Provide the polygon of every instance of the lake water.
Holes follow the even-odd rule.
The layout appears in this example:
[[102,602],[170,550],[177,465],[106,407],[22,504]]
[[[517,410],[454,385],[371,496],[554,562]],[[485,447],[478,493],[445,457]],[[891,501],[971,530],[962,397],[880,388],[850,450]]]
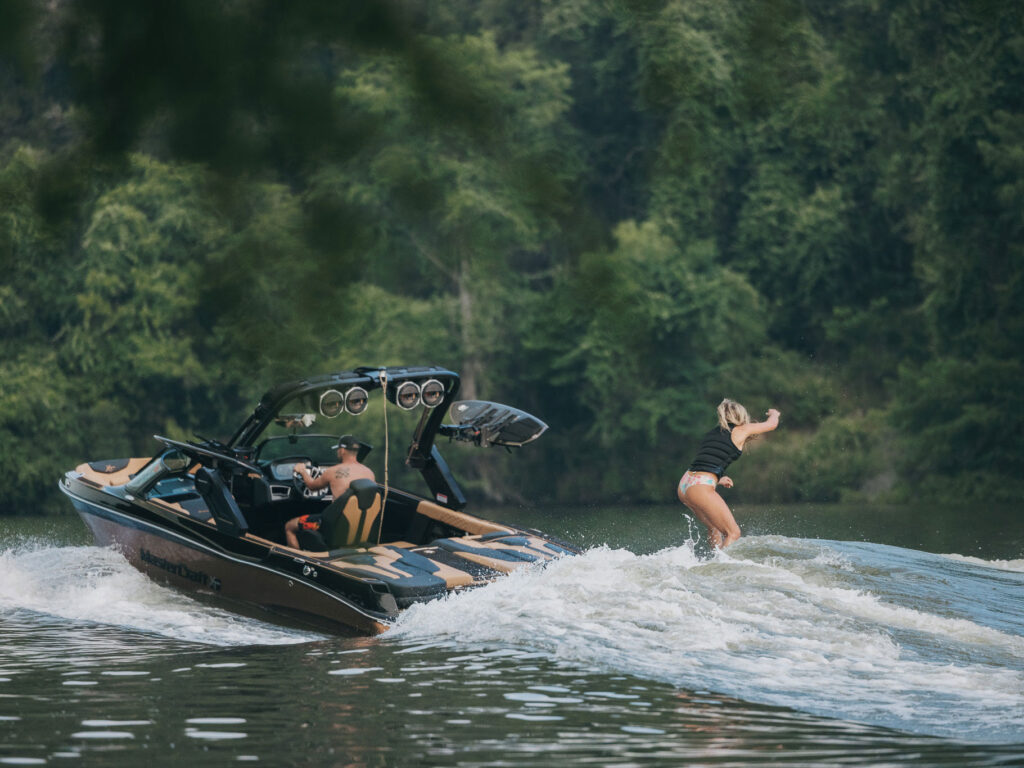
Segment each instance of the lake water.
[[78,518],[0,520],[0,765],[160,765],[489,766],[1024,765],[1024,530],[1017,510],[805,507],[737,508],[745,537],[726,553],[713,557],[692,540],[681,507],[577,510],[514,510],[490,515],[539,527],[586,548],[586,554],[515,574],[490,586],[408,611],[396,629],[375,639],[340,638],[245,618],[170,590],[137,573],[113,551],[94,548]]

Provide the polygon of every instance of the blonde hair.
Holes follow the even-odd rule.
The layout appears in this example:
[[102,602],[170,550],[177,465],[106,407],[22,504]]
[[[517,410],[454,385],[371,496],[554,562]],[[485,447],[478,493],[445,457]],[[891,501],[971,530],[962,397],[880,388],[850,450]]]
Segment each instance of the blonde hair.
[[718,421],[721,428],[728,431],[731,427],[750,423],[751,419],[745,407],[737,402],[727,398],[718,405],[717,409]]

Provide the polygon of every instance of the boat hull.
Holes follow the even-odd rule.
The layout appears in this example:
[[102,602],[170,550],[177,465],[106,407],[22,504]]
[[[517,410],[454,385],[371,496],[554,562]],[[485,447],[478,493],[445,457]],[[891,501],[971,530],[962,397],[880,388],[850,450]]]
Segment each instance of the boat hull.
[[385,617],[373,615],[345,598],[312,582],[219,550],[127,513],[83,498],[63,488],[83,521],[91,531],[97,545],[114,547],[133,566],[150,577],[179,589],[220,601],[249,605],[315,628],[349,634],[377,634],[389,628],[390,624]]

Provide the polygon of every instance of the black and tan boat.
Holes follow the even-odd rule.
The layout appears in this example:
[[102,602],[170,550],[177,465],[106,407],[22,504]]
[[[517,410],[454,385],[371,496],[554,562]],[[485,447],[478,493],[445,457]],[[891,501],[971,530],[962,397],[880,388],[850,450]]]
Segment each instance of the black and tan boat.
[[[102,546],[115,546],[138,570],[172,585],[247,606],[253,606],[323,628],[373,634],[387,630],[404,607],[483,584],[517,568],[577,552],[574,548],[535,531],[466,514],[466,498],[434,441],[439,435],[481,446],[519,447],[538,438],[547,425],[518,409],[482,401],[457,401],[459,375],[437,367],[362,368],[287,383],[271,389],[226,443],[200,438],[198,443],[154,436],[162,446],[157,456],[88,462],[65,474],[59,485]],[[387,469],[375,480],[355,481],[341,498],[310,491],[294,471],[299,462],[317,469],[337,462],[333,448],[340,434],[358,431],[340,427],[348,419],[365,414],[372,399],[381,399],[380,408],[415,418],[412,438],[403,464],[421,475],[430,493],[423,496],[389,485]],[[285,521],[309,513],[323,516],[319,533],[300,531],[300,549],[286,546]],[[364,443],[358,454],[363,462],[371,447]]]

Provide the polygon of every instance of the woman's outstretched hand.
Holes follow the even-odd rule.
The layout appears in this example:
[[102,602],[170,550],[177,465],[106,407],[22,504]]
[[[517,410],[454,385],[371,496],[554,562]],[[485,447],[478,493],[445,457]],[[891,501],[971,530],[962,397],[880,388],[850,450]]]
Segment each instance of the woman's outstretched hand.
[[725,488],[733,488],[733,481],[730,477],[726,476],[722,476],[717,484]]

